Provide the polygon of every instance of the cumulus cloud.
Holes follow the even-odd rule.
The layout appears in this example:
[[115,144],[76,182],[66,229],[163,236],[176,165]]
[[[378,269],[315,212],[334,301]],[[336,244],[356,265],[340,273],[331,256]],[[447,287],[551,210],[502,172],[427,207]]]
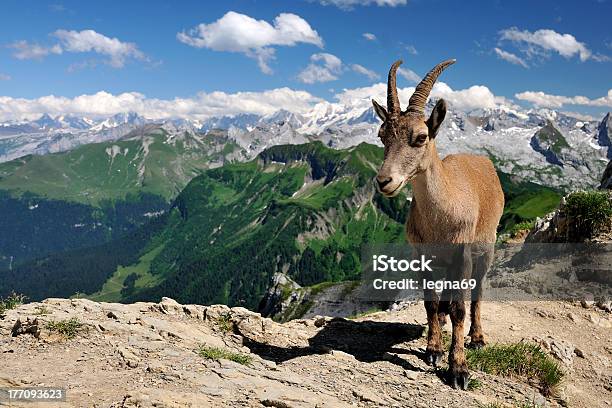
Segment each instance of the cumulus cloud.
[[348,10],[352,9],[356,6],[363,6],[376,5],[381,7],[386,6],[394,7],[407,4],[407,0],[318,0],[319,3],[325,6],[332,5],[342,9]]
[[371,70],[370,70],[359,64],[353,64],[352,63],[351,68],[353,71],[366,76],[367,77],[371,80],[375,80],[380,78],[379,74]]
[[338,79],[338,75],[341,74],[343,67],[342,61],[334,55],[327,53],[315,53],[310,58],[310,64],[298,74],[297,79],[304,83],[311,84],[319,82],[329,82]]
[[271,24],[264,20],[257,20],[249,16],[232,11],[230,11],[216,21],[208,24],[202,23],[190,30],[177,33],[177,39],[186,44],[198,48],[205,48],[217,51],[235,52],[242,53],[256,60],[262,72],[271,74],[272,70],[269,64],[275,57],[275,46],[293,46],[299,43],[306,43],[315,45],[323,48],[323,40],[307,21],[297,15],[289,13],[280,13]]
[[525,68],[529,68],[527,64],[523,59],[516,55],[512,53],[503,50],[499,48],[495,47],[494,50],[497,55],[499,58],[516,65],[519,65]]
[[374,34],[367,32],[362,34],[365,39],[371,41],[375,41],[377,38]]
[[241,113],[270,114],[282,108],[301,113],[305,112],[322,100],[305,91],[294,90],[286,87],[259,92],[239,92],[231,94],[219,91],[207,93],[202,92],[191,98],[158,99],[154,98],[146,98],[142,93],[130,92],[114,95],[103,91],[93,94],[86,94],[71,98],[50,95],[34,99],[14,98],[0,95],[0,120],[23,119],[35,119],[45,112],[53,115],[66,114],[83,115],[93,117],[103,117],[126,111],[135,111],[146,117],[158,119],[175,118],[205,119],[213,116],[232,115]]
[[50,35],[57,39],[59,43],[49,46],[42,46],[38,44],[25,41],[18,41],[8,45],[15,50],[13,56],[19,59],[41,59],[51,54],[61,54],[65,52],[78,53],[93,52],[108,57],[107,63],[115,68],[119,68],[123,67],[127,59],[134,59],[144,61],[148,60],[144,53],[142,53],[134,43],[123,42],[116,38],[111,38],[92,30],[87,30],[77,31],[60,29]]
[[421,80],[420,76],[410,69],[401,67],[398,70],[398,74],[408,81],[417,83]]
[[42,46],[38,44],[29,42],[24,40],[20,40],[22,41],[17,41],[8,45],[8,47],[14,49],[13,55],[15,58],[23,60],[28,59],[42,59],[50,54],[62,54],[63,50],[59,45],[56,45],[48,47]]
[[583,96],[567,96],[547,94],[541,91],[528,91],[516,94],[515,96],[517,99],[529,102],[538,107],[559,108],[566,105],[575,105],[599,107],[612,107],[612,89],[607,91],[607,95],[594,99]]
[[[192,97],[167,99],[149,98],[139,92],[130,92],[115,94],[102,91],[92,94],[81,95],[71,98],[51,95],[33,99],[0,96],[0,120],[27,119],[35,119],[44,113],[54,115],[69,114],[100,118],[127,111],[134,111],[148,118],[159,119],[179,118],[204,120],[210,117],[246,113],[264,115],[273,113],[280,109],[284,109],[298,113],[307,113],[318,103],[329,104],[330,102],[315,96],[305,91],[284,87],[260,92],[244,92],[228,93],[219,91],[211,92],[201,92]],[[496,96],[485,86],[477,85],[464,89],[453,89],[445,83],[439,82],[433,87],[430,97],[435,98],[445,98],[454,109],[468,111],[479,108],[493,108],[502,105],[512,107],[511,102],[502,97]],[[365,109],[370,107],[372,98],[384,103],[386,96],[387,84],[380,82],[369,86],[342,90],[333,97],[337,102]],[[404,110],[415,87],[398,88],[399,96]],[[612,99],[612,89],[607,96],[609,104]]]
[[517,27],[513,27],[500,31],[500,40],[505,41],[509,41],[516,45],[527,57],[532,57],[542,55],[546,55],[551,52],[555,52],[565,58],[570,58],[577,55],[581,61],[585,61],[593,57],[592,53],[587,47],[585,43],[578,41],[572,34],[562,34],[549,29],[542,29],[532,32],[525,30],[521,31]]
[[116,68],[123,67],[127,59],[133,58],[142,61],[147,59],[134,43],[123,42],[116,38],[111,38],[91,30],[74,31],[74,30],[58,30],[52,35],[59,39],[61,47],[64,51],[77,53],[92,52],[109,57],[108,64]]
[[[494,95],[486,86],[480,85],[475,85],[465,89],[454,90],[444,82],[437,82],[434,86],[430,95],[431,98],[444,98],[453,108],[465,111],[469,111],[481,108],[494,108],[503,105],[509,106],[508,101],[503,98]],[[345,89],[334,97],[341,103],[354,105],[361,100],[364,104],[368,104],[369,100],[373,98],[380,102],[386,101],[387,84],[382,83],[378,83],[367,87],[356,88],[352,89]],[[415,89],[414,87],[406,87],[404,88],[398,88],[398,93],[401,103],[403,109],[407,108],[407,104]]]

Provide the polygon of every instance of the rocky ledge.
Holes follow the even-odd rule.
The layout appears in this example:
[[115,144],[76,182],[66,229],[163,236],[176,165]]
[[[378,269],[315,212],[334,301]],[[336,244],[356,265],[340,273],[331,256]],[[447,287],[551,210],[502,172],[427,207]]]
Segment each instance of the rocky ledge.
[[498,302],[484,304],[483,321],[489,342],[538,341],[545,345],[563,364],[569,375],[559,398],[546,400],[526,379],[510,379],[473,371],[477,386],[471,391],[453,390],[442,382],[439,372],[424,364],[424,311],[421,303],[393,312],[379,312],[353,320],[318,316],[280,324],[243,308],[220,306],[182,305],[167,297],[159,303],[112,304],[79,299],[53,299],[18,306],[0,318],[0,387],[49,386],[67,388],[67,402],[53,405],[59,407],[354,407],[463,407],[531,401],[537,404],[606,407],[612,399],[610,358],[612,354],[610,314],[586,305],[555,302]]

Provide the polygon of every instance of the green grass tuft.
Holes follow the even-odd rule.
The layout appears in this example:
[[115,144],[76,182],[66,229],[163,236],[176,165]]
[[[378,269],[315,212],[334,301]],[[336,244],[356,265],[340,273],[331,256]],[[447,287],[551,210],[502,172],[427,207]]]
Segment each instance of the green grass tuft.
[[347,319],[355,319],[367,316],[382,311],[382,309],[378,307],[373,307],[369,309],[367,309],[367,310],[347,317]]
[[538,345],[520,342],[515,344],[496,344],[477,350],[467,350],[467,359],[469,368],[480,370],[490,374],[505,376],[520,376],[536,380],[543,395],[554,395],[565,374],[559,363],[541,349]]
[[13,292],[6,298],[0,298],[0,315],[3,315],[7,311],[13,309],[22,304],[28,298],[24,295]]
[[535,220],[528,220],[516,224],[512,226],[509,232],[511,236],[511,237],[515,237],[519,232],[526,230],[531,230],[535,225]]
[[231,332],[233,328],[233,324],[231,320],[231,316],[228,314],[223,314],[216,319],[217,327],[223,332]]
[[608,192],[600,191],[585,191],[583,192],[576,192],[572,193],[567,197],[566,206],[567,215],[574,220],[573,224],[576,236],[581,237],[591,237],[605,227],[609,225],[612,217],[612,200]]
[[73,318],[65,320],[57,321],[51,321],[47,323],[46,327],[49,331],[58,333],[65,337],[69,339],[74,338],[84,325],[78,319],[73,317]]
[[43,306],[39,306],[35,307],[34,315],[39,316],[47,315],[51,313],[51,312],[46,306],[42,305]]
[[473,391],[481,388],[482,386],[482,382],[479,380],[474,378],[470,378],[469,380],[467,389],[470,391]]
[[226,359],[244,365],[250,365],[253,359],[251,356],[240,353],[234,352],[220,348],[216,347],[210,347],[202,345],[197,351],[197,354],[207,359],[215,360]]

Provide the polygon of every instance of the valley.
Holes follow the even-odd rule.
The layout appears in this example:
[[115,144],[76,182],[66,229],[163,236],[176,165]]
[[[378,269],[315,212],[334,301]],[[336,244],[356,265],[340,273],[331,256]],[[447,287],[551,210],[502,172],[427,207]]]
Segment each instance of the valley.
[[[363,243],[404,242],[404,222],[409,206],[410,189],[391,200],[377,194],[371,181],[382,159],[382,148],[363,143],[355,147],[340,150],[326,147],[320,141],[305,144],[275,146],[265,150],[251,161],[231,163],[204,171],[188,183],[172,203],[168,211],[136,230],[137,239],[129,238],[135,253],[125,254],[108,248],[124,247],[124,240],[112,241],[93,253],[110,253],[99,268],[90,266],[92,249],[75,250],[68,256],[61,253],[23,264],[6,277],[5,285],[37,299],[56,295],[55,288],[27,287],[28,280],[39,281],[42,273],[54,275],[52,269],[61,264],[63,286],[74,292],[62,292],[62,296],[69,296],[75,293],[98,300],[126,302],[155,299],[171,292],[177,299],[205,304],[219,303],[256,308],[268,287],[274,273],[284,272],[302,285],[312,285],[322,282],[358,279],[360,271],[360,248]],[[515,225],[548,212],[556,206],[560,197],[558,190],[531,183],[500,172],[507,202],[502,228],[509,230]],[[65,283],[76,272],[95,273],[95,278],[81,283]]]

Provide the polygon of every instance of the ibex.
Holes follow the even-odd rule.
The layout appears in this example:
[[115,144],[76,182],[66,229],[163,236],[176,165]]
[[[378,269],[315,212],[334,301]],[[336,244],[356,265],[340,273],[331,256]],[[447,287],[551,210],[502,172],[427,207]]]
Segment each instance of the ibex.
[[[504,208],[504,196],[499,179],[492,163],[488,158],[469,154],[448,155],[441,161],[436,149],[435,137],[446,115],[446,102],[442,99],[438,100],[429,117],[425,117],[425,107],[430,91],[441,72],[456,60],[447,60],[434,67],[417,86],[405,111],[401,111],[396,84],[396,72],[402,61],[395,62],[389,71],[386,109],[373,100],[374,109],[382,121],[379,136],[384,146],[384,162],[376,177],[377,189],[384,195],[390,197],[395,195],[408,183],[412,185],[413,197],[406,227],[407,241],[414,246],[433,244],[458,244],[452,262],[460,276],[483,277],[491,265],[497,227]],[[462,294],[452,293],[448,301],[442,301],[435,292],[425,290],[425,306],[428,323],[426,359],[429,364],[437,365],[443,355],[440,326],[444,324],[448,312],[452,323],[452,341],[449,356],[449,382],[455,388],[467,389],[469,376],[464,350],[464,321],[466,309]],[[471,327],[469,333],[471,346],[481,347],[485,344],[480,319],[480,292],[471,302]],[[471,255],[475,243],[485,249],[478,259],[473,263]],[[480,280],[476,292],[483,290]]]

